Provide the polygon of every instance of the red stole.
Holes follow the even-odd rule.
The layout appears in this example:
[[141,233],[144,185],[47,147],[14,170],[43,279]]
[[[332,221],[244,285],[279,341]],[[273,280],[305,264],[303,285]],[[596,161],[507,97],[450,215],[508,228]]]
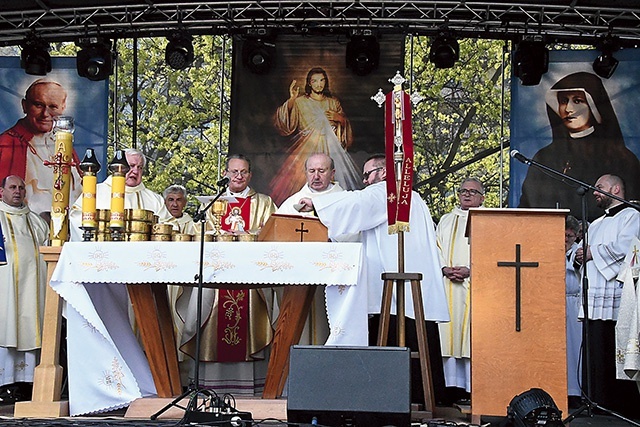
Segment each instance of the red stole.
[[[217,362],[239,362],[247,360],[248,340],[249,290],[219,289],[218,295],[217,326]],[[228,204],[226,213],[221,220],[221,229],[227,232],[242,232],[250,229],[251,219],[251,197],[247,198],[236,198],[237,202]]]

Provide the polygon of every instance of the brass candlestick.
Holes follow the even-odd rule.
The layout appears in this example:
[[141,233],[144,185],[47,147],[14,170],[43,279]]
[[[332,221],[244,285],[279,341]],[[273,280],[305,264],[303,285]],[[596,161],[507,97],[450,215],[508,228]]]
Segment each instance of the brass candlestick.
[[125,210],[124,212],[125,198],[126,174],[130,168],[123,150],[117,150],[113,160],[109,165],[109,169],[112,173],[112,186],[110,212],[111,211],[109,227],[111,231],[111,237],[113,241],[119,241],[123,240],[122,235],[125,225]]

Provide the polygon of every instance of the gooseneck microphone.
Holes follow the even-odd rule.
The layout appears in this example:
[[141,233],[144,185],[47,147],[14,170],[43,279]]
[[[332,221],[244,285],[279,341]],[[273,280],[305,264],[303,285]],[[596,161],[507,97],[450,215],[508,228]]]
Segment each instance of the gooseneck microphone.
[[517,150],[516,151],[515,149],[510,152],[510,156],[525,164],[530,165],[532,161],[528,158],[523,155]]
[[229,177],[225,177],[216,182],[216,186],[219,187],[225,186],[228,185],[229,181],[230,181]]

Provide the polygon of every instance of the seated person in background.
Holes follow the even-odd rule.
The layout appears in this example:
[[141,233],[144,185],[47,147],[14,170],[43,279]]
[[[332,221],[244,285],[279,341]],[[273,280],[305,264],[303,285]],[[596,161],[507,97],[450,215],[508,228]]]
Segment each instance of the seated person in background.
[[163,195],[166,207],[175,220],[172,225],[175,233],[195,235],[196,232],[194,223],[192,217],[187,213],[183,211],[187,203],[187,194],[185,186],[175,184],[168,187],[164,190]]

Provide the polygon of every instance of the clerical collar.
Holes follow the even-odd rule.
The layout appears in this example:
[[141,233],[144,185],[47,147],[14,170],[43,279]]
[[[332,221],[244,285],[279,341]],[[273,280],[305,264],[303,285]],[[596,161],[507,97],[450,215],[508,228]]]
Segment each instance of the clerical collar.
[[243,191],[239,192],[233,192],[230,190],[228,190],[228,195],[231,196],[235,197],[246,198],[247,197],[250,190],[250,187],[247,186]]
[[606,209],[605,210],[605,216],[614,216],[619,212],[625,208],[627,206],[623,203],[621,203],[613,207]]
[[311,193],[323,193],[328,191],[332,189],[334,185],[333,183],[330,183],[328,187],[323,190],[315,190],[309,186],[307,185]]
[[577,132],[573,133],[570,133],[570,136],[573,140],[574,139],[582,138],[591,134],[595,131],[595,128],[593,126],[589,128],[582,131]]

